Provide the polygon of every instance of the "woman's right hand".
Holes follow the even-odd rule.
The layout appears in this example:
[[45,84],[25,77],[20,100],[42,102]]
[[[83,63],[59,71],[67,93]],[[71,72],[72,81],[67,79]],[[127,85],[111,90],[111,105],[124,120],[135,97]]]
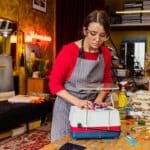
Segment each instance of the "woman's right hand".
[[80,108],[84,108],[93,109],[93,104],[90,100],[84,99],[80,99],[74,96],[67,91],[66,90],[62,90],[58,92],[57,95],[58,96],[59,96],[70,103]]
[[87,100],[78,100],[78,102],[76,104],[77,107],[82,108],[93,109],[93,103],[91,101]]

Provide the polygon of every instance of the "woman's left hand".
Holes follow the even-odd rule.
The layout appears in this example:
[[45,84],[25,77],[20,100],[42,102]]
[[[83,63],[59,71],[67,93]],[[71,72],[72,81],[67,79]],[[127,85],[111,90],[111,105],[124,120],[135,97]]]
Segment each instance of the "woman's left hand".
[[95,104],[100,105],[102,104],[103,106],[104,102],[103,101],[107,93],[106,91],[101,91],[97,96],[94,102]]
[[108,104],[104,102],[98,103],[95,102],[94,104],[101,107],[102,108],[104,108],[108,106]]

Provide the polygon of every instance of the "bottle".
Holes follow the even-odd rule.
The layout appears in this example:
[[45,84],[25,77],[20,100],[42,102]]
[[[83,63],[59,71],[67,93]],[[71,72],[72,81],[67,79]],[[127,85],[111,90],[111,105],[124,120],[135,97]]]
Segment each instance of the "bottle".
[[118,107],[121,108],[125,107],[127,105],[128,101],[126,94],[126,90],[125,87],[127,83],[128,82],[120,82],[121,86],[121,90],[118,97]]

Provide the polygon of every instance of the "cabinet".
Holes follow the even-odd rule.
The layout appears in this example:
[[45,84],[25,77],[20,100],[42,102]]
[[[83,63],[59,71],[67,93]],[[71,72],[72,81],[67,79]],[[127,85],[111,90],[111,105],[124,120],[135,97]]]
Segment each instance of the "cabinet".
[[27,94],[31,93],[32,92],[47,93],[49,93],[48,82],[49,79],[47,78],[28,78],[27,81],[27,91],[26,89]]

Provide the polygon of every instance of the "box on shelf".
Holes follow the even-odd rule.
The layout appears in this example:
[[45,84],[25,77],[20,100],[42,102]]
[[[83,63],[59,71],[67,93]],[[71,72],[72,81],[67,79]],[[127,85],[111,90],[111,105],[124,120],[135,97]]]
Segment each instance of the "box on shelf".
[[19,128],[12,129],[12,137],[15,136],[20,135],[26,132],[27,130],[27,125],[25,124],[23,124],[18,127]]
[[38,120],[34,120],[36,121],[29,122],[29,130],[32,130],[40,127],[41,125],[41,120],[40,119]]

